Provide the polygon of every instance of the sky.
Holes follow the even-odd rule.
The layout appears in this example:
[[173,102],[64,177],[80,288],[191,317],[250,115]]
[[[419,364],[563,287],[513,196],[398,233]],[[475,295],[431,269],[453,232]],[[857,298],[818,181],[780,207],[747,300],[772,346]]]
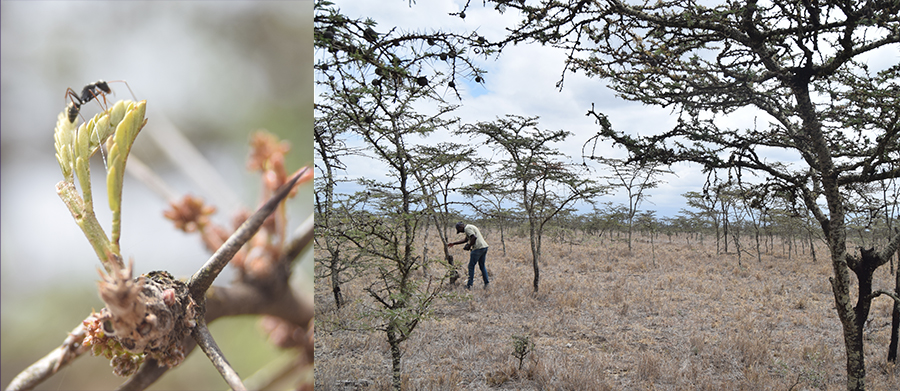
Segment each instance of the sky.
[[[494,120],[507,114],[540,117],[538,125],[541,129],[570,131],[573,135],[563,142],[552,145],[578,164],[582,163],[582,147],[599,129],[587,112],[592,106],[609,117],[615,129],[638,134],[648,134],[670,129],[676,123],[672,110],[618,99],[602,80],[590,79],[581,74],[566,74],[564,87],[561,91],[556,85],[562,74],[565,56],[561,50],[534,44],[507,47],[497,59],[480,60],[477,65],[487,71],[483,85],[465,83],[459,90],[463,98],[459,102],[450,92],[444,97],[451,103],[462,105],[452,115],[460,118],[464,124]],[[442,30],[461,33],[476,31],[491,42],[505,38],[505,27],[514,25],[518,18],[518,13],[510,12],[501,15],[491,8],[483,8],[480,2],[472,2],[465,20],[447,14],[460,11],[465,1],[441,0],[420,1],[411,6],[405,1],[336,0],[335,4],[349,17],[371,18],[377,22],[376,31],[383,33],[395,27],[401,30],[424,31]],[[647,192],[650,196],[639,209],[657,211],[657,217],[673,216],[686,207],[682,193],[702,190],[706,177],[696,165],[678,164],[668,168],[674,173],[661,177],[663,183]],[[346,161],[351,171],[341,174],[342,178],[381,178],[385,172],[385,167],[362,157]],[[607,141],[598,143],[596,155],[611,158],[627,158],[625,150]],[[726,122],[736,125],[751,123],[756,115],[763,115],[751,109],[737,111]],[[622,190],[597,199],[598,203],[627,204],[627,197]],[[446,132],[435,132],[422,142],[435,144],[446,141],[462,141]],[[595,177],[606,175],[597,164],[589,162]],[[590,205],[582,204],[576,207],[582,212],[590,212]],[[351,185],[343,191],[355,191]]]
[[[586,114],[592,106],[599,112],[606,114],[616,130],[639,135],[653,134],[672,129],[677,117],[669,108],[650,106],[618,98],[603,80],[586,78],[583,74],[566,73],[563,90],[556,87],[563,71],[565,55],[560,49],[534,44],[506,47],[499,58],[479,61],[476,65],[487,71],[483,85],[465,82],[459,90],[463,99],[457,100],[449,91],[444,97],[451,103],[462,106],[451,114],[470,124],[481,121],[491,121],[508,114],[540,117],[538,126],[543,129],[556,130],[561,129],[574,133],[566,141],[551,146],[564,153],[576,164],[582,163],[582,147],[598,130],[598,126]],[[467,0],[439,0],[419,1],[412,5],[406,0],[379,1],[357,0],[334,0],[335,4],[349,17],[360,18],[368,17],[379,23],[374,30],[384,33],[394,28],[405,31],[429,32],[437,29],[467,34],[473,30],[490,41],[497,41],[505,37],[505,28],[516,24],[520,16],[514,12],[499,13],[477,1],[472,1],[464,19],[448,14],[460,12]],[[680,163],[667,168],[673,173],[663,176],[658,188],[647,190],[649,198],[640,206],[640,210],[655,210],[658,217],[672,217],[687,207],[682,194],[691,191],[701,191],[707,178],[698,165]],[[717,118],[717,124],[724,128],[768,127],[768,114],[750,106]],[[344,178],[382,178],[386,171],[384,166],[365,158],[345,160],[351,171],[338,175]],[[900,60],[900,50],[894,46],[858,57],[875,71],[894,65]],[[766,159],[780,161],[794,167],[805,165],[796,152],[760,147],[757,152]],[[626,151],[607,140],[597,143],[596,155],[619,159],[627,157]],[[433,144],[446,141],[462,141],[448,132],[431,133],[422,143]],[[595,200],[599,203],[628,204],[624,189]],[[595,179],[609,174],[596,164],[588,163],[594,170]],[[590,206],[583,204],[576,207],[582,212],[590,212]],[[355,188],[348,186],[344,191],[353,192]],[[489,155],[490,151],[482,147],[483,154]],[[761,178],[744,177],[752,182]]]

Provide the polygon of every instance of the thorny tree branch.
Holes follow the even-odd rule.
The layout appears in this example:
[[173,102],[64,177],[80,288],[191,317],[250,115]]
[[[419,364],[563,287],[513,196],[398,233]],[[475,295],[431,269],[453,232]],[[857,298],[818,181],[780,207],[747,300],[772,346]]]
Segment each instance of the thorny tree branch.
[[213,338],[206,325],[205,321],[200,320],[192,332],[192,337],[196,340],[200,347],[223,377],[227,384],[235,391],[245,391],[246,389],[239,376],[226,359]]
[[[275,193],[270,200],[245,222],[192,278],[188,285],[192,288],[191,295],[206,308],[206,323],[223,316],[241,314],[267,314],[281,317],[296,324],[309,324],[313,310],[309,309],[301,311],[295,309],[310,307],[292,294],[283,295],[273,302],[269,297],[251,286],[243,284],[215,289],[206,300],[206,293],[214,279],[235,254],[257,231],[265,220],[275,209],[309,168],[305,168],[299,172]],[[89,349],[81,344],[84,334],[83,326],[79,325],[69,335],[62,345],[21,372],[8,386],[6,390],[29,390],[46,380]],[[169,368],[165,366],[160,367],[156,360],[148,358],[135,375],[121,386],[119,390],[143,390],[163,375]],[[313,240],[312,223],[305,222],[298,229],[298,234],[288,245],[288,250],[284,254],[284,259],[295,255]],[[187,338],[182,342],[186,356],[196,346],[192,338]]]
[[[259,288],[245,283],[241,282],[224,287],[215,287],[210,291],[206,300],[206,312],[204,318],[207,324],[221,317],[245,314],[260,314],[276,316],[299,325],[308,324],[312,318],[313,310],[310,304],[304,302],[292,294],[277,294],[277,288],[272,291],[261,292]],[[164,366],[160,368],[154,360],[147,360],[141,367],[134,376],[120,386],[119,391],[128,391],[143,390],[165,374],[170,369]],[[307,219],[296,231],[296,236],[286,246],[282,261],[293,260],[298,252],[288,250],[292,248],[305,248],[313,239],[312,223]],[[196,345],[194,339],[189,337],[183,341],[185,356],[189,355]],[[290,289],[285,285],[282,289]]]
[[218,275],[238,251],[253,236],[268,217],[275,210],[278,205],[290,192],[297,181],[310,169],[306,167],[299,172],[290,180],[275,192],[271,199],[264,204],[261,208],[242,224],[212,256],[200,270],[193,275],[187,284],[191,295],[197,301],[203,300],[204,295]]

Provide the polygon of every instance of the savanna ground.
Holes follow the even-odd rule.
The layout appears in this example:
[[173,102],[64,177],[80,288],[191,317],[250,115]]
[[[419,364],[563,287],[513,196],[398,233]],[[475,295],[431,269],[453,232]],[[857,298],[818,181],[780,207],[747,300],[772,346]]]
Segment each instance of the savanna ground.
[[[402,346],[405,390],[468,390],[491,389],[545,390],[663,389],[686,390],[758,389],[762,390],[845,389],[845,359],[841,332],[828,279],[832,272],[825,247],[819,246],[815,263],[808,252],[786,256],[780,242],[758,262],[755,256],[743,255],[741,268],[734,253],[716,255],[715,238],[706,237],[702,244],[684,237],[657,237],[654,250],[647,237],[636,236],[631,253],[623,239],[588,237],[579,244],[561,243],[551,235],[544,237],[540,292],[534,296],[528,237],[508,237],[504,257],[498,233],[484,230],[490,246],[486,263],[493,280],[489,290],[482,290],[478,269],[474,289],[466,292],[461,283],[444,289],[451,297],[435,302],[433,316],[419,326]],[[317,390],[388,390],[390,385],[390,355],[384,332],[367,330],[364,315],[372,305],[364,290],[371,282],[361,277],[346,284],[343,291],[350,304],[337,311],[327,279],[316,280],[315,380]],[[882,297],[874,301],[866,333],[867,384],[871,390],[900,390],[900,368],[885,361],[890,329],[891,300]],[[527,335],[535,346],[519,371],[512,335]],[[887,264],[875,274],[875,288],[894,289]],[[454,246],[454,257],[467,263],[469,254]],[[433,255],[440,244],[436,241],[428,243]],[[438,276],[445,271],[432,268],[428,273]],[[751,245],[745,236],[743,246]]]

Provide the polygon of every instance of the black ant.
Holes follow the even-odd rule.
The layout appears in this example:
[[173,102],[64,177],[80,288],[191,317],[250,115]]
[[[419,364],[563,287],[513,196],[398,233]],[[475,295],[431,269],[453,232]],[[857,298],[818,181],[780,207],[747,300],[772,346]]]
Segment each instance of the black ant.
[[[96,82],[87,85],[83,88],[80,97],[72,88],[67,88],[66,97],[72,99],[67,108],[68,121],[73,123],[80,112],[81,106],[96,98],[102,97],[105,103],[101,105],[101,109],[106,103],[106,95],[113,92],[106,81],[100,80]],[[115,82],[120,82],[125,83],[130,92],[134,95],[128,83],[123,80],[116,80]]]
[[[98,104],[106,112],[108,105],[106,101],[106,95],[113,92],[107,82],[99,79],[98,81],[87,85],[83,87],[80,97],[72,88],[67,88],[66,97],[71,100],[67,106],[67,115],[70,123],[74,123],[77,116],[80,115],[80,107],[94,99],[98,99]],[[127,82],[123,80],[116,80],[115,82],[124,82],[134,98],[134,94]],[[100,152],[103,157],[104,166],[106,166],[106,158],[101,145]],[[102,105],[99,101],[101,96],[103,100]],[[100,144],[104,140],[98,140]]]

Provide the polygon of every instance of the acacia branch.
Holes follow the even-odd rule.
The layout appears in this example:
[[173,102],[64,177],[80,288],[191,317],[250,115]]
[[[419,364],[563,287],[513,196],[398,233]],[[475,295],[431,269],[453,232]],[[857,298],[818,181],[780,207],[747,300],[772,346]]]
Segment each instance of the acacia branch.
[[[237,283],[226,287],[214,286],[206,300],[205,322],[208,324],[222,317],[251,314],[263,314],[276,316],[299,325],[307,325],[313,316],[313,306],[296,297],[286,284],[275,284],[286,289],[285,291],[268,290],[264,291],[258,287],[243,283]],[[147,359],[138,372],[119,387],[118,391],[136,391],[146,389],[170,369],[165,366],[160,367],[156,360]],[[196,345],[196,341],[190,337],[186,337],[182,343],[184,348],[185,356],[188,356]]]
[[306,167],[299,172],[284,185],[275,192],[271,198],[240,226],[203,266],[200,270],[193,275],[187,284],[191,295],[196,300],[202,299],[205,293],[218,275],[245,243],[249,241],[268,217],[287,196],[301,177],[308,171],[310,167]]
[[896,294],[889,291],[883,290],[876,290],[866,298],[870,301],[877,297],[883,295],[889,296],[891,298],[896,302],[894,303],[900,303],[900,297]]
[[[239,313],[262,313],[278,316],[299,325],[306,325],[312,317],[313,312],[310,305],[304,305],[289,289],[281,297],[271,298],[253,287],[218,288],[209,301],[211,311],[207,315],[208,321],[227,315],[234,315],[237,307]],[[253,236],[265,220],[288,194],[299,179],[309,168],[302,170],[276,192],[271,199],[243,224],[213,256],[201,270],[196,273],[189,284],[192,289],[191,294],[202,299],[214,279],[242,245]],[[84,333],[80,324],[73,331],[63,344],[19,374],[8,386],[7,390],[25,390],[32,389],[89,349],[80,347],[82,338],[75,337]],[[139,390],[144,389],[154,382],[169,369],[164,366],[160,368],[154,359],[148,359],[136,375],[131,378],[119,388],[123,390]],[[285,257],[296,256],[312,239],[311,223],[305,222],[298,230],[301,234],[289,244]],[[185,351],[190,352],[194,345],[189,339],[185,339]],[[242,305],[232,305],[235,303],[245,303]],[[233,303],[228,301],[237,300]]]
[[284,249],[282,257],[279,263],[287,265],[292,263],[299,255],[314,239],[314,220],[313,215],[310,215],[295,231],[296,236],[288,242]]
[[59,371],[59,369],[69,364],[89,350],[89,348],[83,346],[82,341],[85,334],[83,325],[79,324],[69,335],[61,345],[33,364],[18,374],[11,382],[8,386],[6,390],[31,390],[44,381]]
[[247,391],[238,375],[225,358],[212,336],[207,327],[205,321],[201,319],[192,331],[192,336],[197,342],[200,347],[223,377],[227,384],[235,391]]

